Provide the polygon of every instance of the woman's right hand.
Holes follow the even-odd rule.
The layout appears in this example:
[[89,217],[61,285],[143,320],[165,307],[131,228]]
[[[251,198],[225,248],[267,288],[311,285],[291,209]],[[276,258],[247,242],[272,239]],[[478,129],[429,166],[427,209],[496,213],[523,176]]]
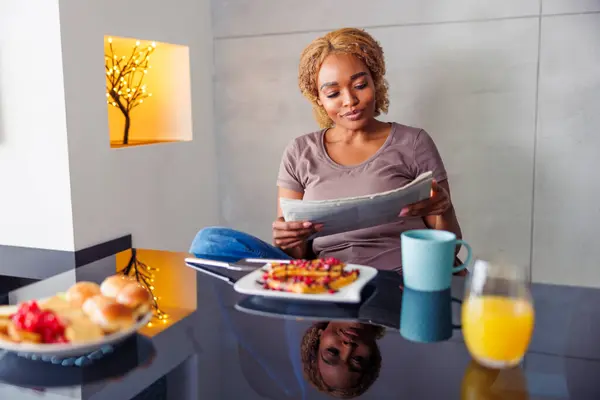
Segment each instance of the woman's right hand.
[[317,224],[307,221],[300,221],[286,222],[282,217],[280,217],[273,222],[273,244],[283,250],[288,250],[303,245],[312,234],[321,230],[324,224]]

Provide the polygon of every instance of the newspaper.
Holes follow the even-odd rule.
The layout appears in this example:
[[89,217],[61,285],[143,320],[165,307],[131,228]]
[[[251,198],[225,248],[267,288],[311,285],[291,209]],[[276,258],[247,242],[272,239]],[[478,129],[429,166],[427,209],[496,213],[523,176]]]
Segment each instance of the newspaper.
[[407,205],[426,199],[430,196],[432,181],[432,172],[430,171],[418,176],[415,180],[400,188],[384,192],[369,195],[329,200],[312,201],[280,198],[280,204],[284,219],[288,221],[310,221],[314,223],[320,223],[324,225],[323,229],[312,236],[312,238],[376,226],[398,220],[400,211]]

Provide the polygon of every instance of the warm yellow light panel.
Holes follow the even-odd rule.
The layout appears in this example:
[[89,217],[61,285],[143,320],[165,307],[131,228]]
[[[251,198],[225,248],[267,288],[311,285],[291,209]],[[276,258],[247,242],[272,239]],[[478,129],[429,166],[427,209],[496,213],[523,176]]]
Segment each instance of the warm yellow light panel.
[[[151,144],[155,143],[187,141],[192,140],[191,94],[190,75],[189,47],[149,40],[111,36],[104,36],[104,48],[105,54],[110,54],[109,37],[111,40],[114,53],[120,56],[130,57],[137,41],[140,46],[156,46],[150,57],[149,63],[150,67],[144,77],[144,82],[147,90],[152,96],[144,99],[143,103],[133,108],[130,115],[131,119],[131,125],[129,133],[129,145]],[[123,113],[117,108],[107,104],[109,125],[109,134],[111,147],[122,147],[125,119]]]
[[[171,308],[190,310],[195,310],[197,302],[196,279],[196,271],[186,266],[184,259],[190,256],[188,253],[170,252],[141,249],[137,249],[137,257],[139,261],[151,267],[160,269],[155,274],[153,285],[154,287],[153,292],[159,298],[158,302],[160,307],[167,310]],[[118,271],[126,266],[131,256],[131,250],[121,252],[116,255],[116,265]]]

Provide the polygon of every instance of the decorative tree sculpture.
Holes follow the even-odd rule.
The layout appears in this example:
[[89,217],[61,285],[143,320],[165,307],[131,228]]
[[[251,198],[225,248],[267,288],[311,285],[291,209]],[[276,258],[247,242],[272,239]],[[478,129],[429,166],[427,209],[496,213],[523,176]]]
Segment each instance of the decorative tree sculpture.
[[156,43],[146,46],[141,46],[138,40],[134,46],[129,56],[115,54],[113,47],[113,41],[110,37],[107,39],[109,46],[109,54],[105,54],[105,66],[107,78],[107,103],[119,109],[124,116],[125,120],[123,139],[123,144],[126,145],[129,141],[129,132],[131,124],[131,112],[133,108],[143,103],[145,98],[152,96],[147,90],[146,86],[143,82],[144,78],[151,66],[149,65],[150,57],[156,47]]

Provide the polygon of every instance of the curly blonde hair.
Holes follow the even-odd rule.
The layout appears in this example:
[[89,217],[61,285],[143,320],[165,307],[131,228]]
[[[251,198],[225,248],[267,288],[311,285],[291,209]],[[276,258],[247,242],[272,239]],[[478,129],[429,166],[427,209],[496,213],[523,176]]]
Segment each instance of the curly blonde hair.
[[360,59],[367,67],[374,81],[376,102],[375,111],[376,116],[382,113],[387,113],[389,105],[388,92],[388,86],[385,76],[386,71],[383,50],[379,43],[370,35],[363,30],[355,28],[342,28],[328,33],[324,36],[317,38],[304,49],[300,57],[298,82],[301,92],[312,104],[315,118],[321,128],[328,128],[333,126],[333,122],[322,107],[317,104],[318,96],[317,77],[321,66],[326,57],[331,54],[351,54]]
[[[337,398],[348,399],[360,396],[366,392],[378,378],[382,363],[382,359],[379,347],[375,344],[374,353],[372,356],[367,369],[355,387],[344,389],[333,388],[328,386],[325,382],[318,368],[318,353],[320,341],[320,332],[327,328],[329,322],[319,322],[312,325],[305,333],[302,338],[301,345],[301,358],[303,369],[303,375],[316,389]],[[385,328],[373,326],[376,341],[385,335]]]

